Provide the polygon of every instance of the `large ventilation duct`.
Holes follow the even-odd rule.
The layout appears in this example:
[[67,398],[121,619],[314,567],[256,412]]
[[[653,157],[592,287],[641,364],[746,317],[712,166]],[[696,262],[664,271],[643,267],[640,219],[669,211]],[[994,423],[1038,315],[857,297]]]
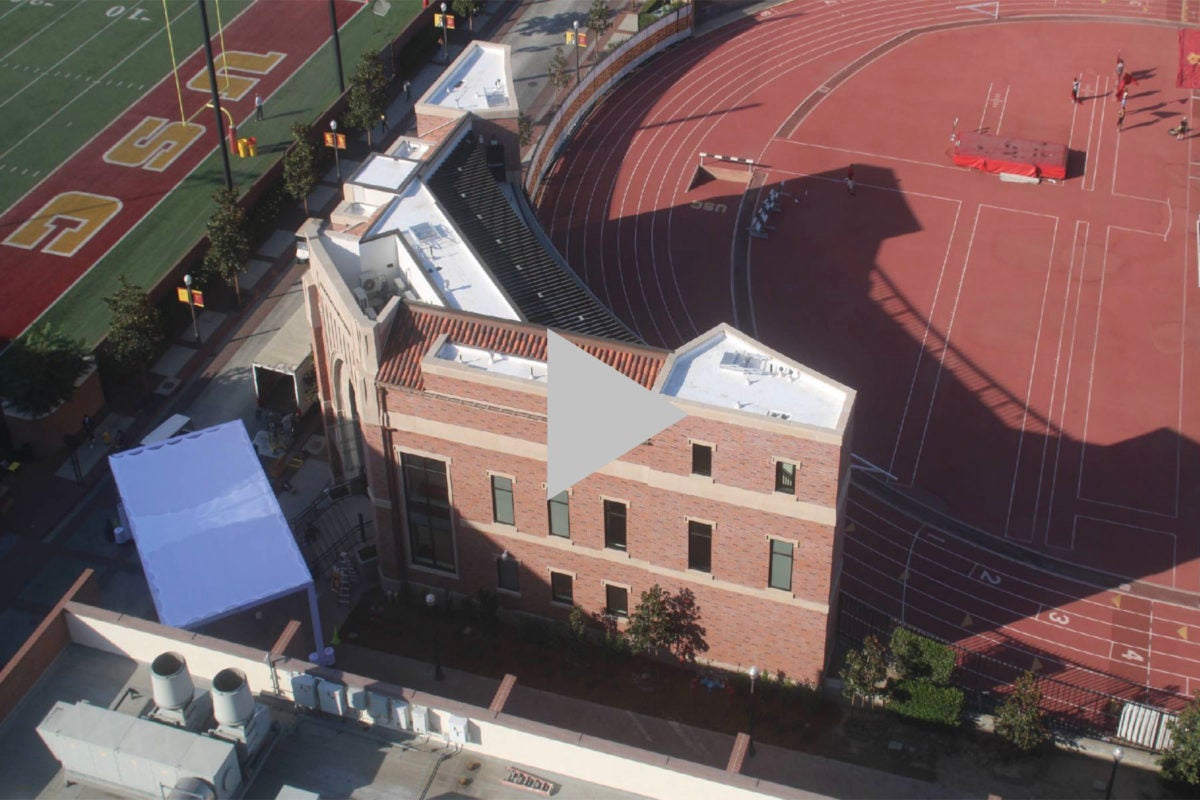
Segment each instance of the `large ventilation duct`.
[[193,700],[194,693],[194,685],[187,668],[186,662],[182,655],[174,652],[165,652],[154,659],[151,665],[152,687],[153,700],[160,709],[181,709]]
[[236,726],[245,724],[255,710],[255,704],[249,688],[245,674],[240,669],[226,668],[217,673],[212,682],[213,712],[217,723],[222,726]]

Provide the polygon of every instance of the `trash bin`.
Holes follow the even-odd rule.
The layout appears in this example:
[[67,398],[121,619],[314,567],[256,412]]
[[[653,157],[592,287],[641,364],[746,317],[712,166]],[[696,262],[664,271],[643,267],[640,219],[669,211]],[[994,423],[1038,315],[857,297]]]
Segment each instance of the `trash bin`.
[[248,137],[247,142],[247,152],[248,156],[253,157],[257,155],[257,142],[256,137]]

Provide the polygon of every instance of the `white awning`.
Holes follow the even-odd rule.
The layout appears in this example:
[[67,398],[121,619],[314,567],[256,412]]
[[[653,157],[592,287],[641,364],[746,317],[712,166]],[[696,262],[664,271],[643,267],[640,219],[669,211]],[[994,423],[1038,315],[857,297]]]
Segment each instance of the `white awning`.
[[254,359],[254,366],[282,373],[293,374],[297,372],[307,359],[311,357],[312,351],[309,325],[302,305],[301,304],[276,332]]

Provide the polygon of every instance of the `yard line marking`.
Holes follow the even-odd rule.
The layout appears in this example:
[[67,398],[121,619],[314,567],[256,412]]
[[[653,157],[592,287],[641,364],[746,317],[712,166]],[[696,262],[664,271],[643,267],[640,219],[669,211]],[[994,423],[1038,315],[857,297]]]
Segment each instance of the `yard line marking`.
[[[62,105],[51,115],[36,127],[6,150],[0,153],[0,159],[2,159],[34,135],[85,94],[95,85],[107,75],[119,68],[128,60],[138,53],[140,50],[152,42],[160,34],[162,30],[161,28],[145,40],[142,44],[130,51],[128,55],[93,82],[81,90],[78,94]],[[124,116],[141,98],[139,97],[128,106],[107,125],[92,137],[93,139]],[[64,164],[75,157],[79,151],[90,144],[90,140],[81,145],[74,153],[62,162]],[[191,6],[184,6],[175,19],[191,10]],[[158,82],[160,83],[165,81],[171,76],[167,74]],[[14,205],[22,200],[24,196],[15,200]],[[31,192],[38,187],[33,187]],[[201,48],[198,45],[197,51]],[[247,9],[251,6],[246,6]],[[192,54],[187,57],[190,58]]]
[[10,10],[0,14],[0,20],[1,20],[13,13],[20,7],[25,4],[26,0],[19,0],[15,2]]
[[0,56],[0,59],[6,59],[18,50],[25,46],[27,43],[52,27],[64,18],[73,8],[68,6],[59,17],[28,37],[14,48],[6,53]]
[[[66,61],[107,30],[121,21],[122,17],[117,17],[98,30],[87,39],[61,58],[47,70],[55,68]],[[38,82],[46,73],[42,72],[33,80],[23,86],[2,102],[0,102],[0,108],[4,107]],[[134,8],[140,5],[143,0],[138,0]]]

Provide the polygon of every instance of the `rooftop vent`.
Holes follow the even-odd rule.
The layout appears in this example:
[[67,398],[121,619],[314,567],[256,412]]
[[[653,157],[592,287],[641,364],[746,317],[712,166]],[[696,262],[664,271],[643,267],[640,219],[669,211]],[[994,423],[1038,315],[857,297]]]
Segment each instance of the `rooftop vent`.
[[741,372],[762,374],[767,372],[769,367],[769,360],[764,356],[748,353],[730,351],[723,354],[720,363],[721,368]]
[[774,410],[768,410],[767,415],[769,417],[785,420],[789,420],[791,416],[790,413]]
[[183,656],[174,652],[165,652],[154,659],[151,664],[152,695],[156,707],[147,715],[154,721],[193,731],[199,731],[208,720],[211,710],[211,698],[208,692],[195,688]]

